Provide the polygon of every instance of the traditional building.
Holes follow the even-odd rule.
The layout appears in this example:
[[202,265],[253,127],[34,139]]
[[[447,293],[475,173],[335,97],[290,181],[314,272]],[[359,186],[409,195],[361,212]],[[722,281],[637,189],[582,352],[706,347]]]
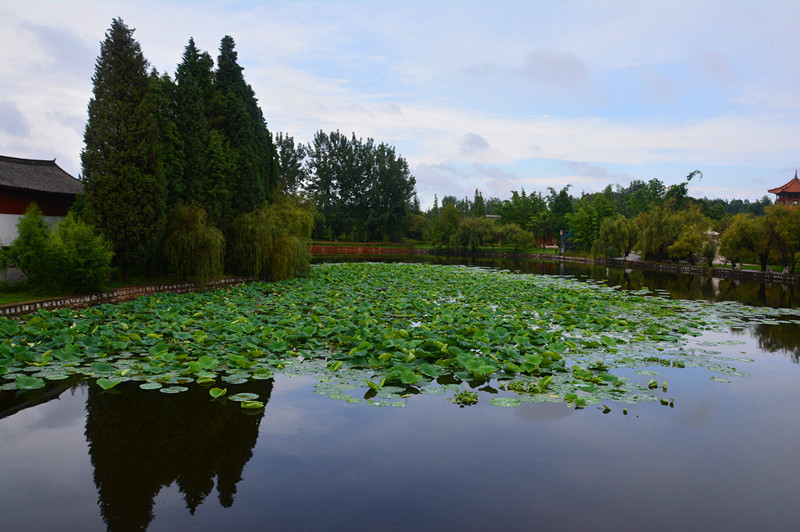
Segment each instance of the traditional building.
[[771,189],[767,192],[777,194],[775,202],[776,204],[780,203],[789,206],[796,206],[800,205],[800,180],[796,171],[794,178],[784,185],[783,186]]
[[54,223],[66,215],[76,196],[83,193],[83,183],[56,165],[55,160],[37,160],[9,157],[0,155],[0,245],[7,246],[17,237],[16,223],[32,202],[36,202],[42,211],[48,223]]

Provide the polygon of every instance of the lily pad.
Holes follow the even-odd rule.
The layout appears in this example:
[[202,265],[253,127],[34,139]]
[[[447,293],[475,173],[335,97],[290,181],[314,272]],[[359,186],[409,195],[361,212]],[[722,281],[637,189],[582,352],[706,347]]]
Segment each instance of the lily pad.
[[507,408],[520,406],[522,401],[517,398],[500,397],[496,397],[491,399],[490,403],[495,406]]

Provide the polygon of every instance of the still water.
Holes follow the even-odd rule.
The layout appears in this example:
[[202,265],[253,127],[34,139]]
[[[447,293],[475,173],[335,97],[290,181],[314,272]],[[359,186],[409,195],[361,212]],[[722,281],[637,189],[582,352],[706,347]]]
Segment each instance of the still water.
[[[120,386],[109,393],[81,384],[48,390],[39,403],[4,391],[0,400],[0,530],[577,530],[797,530],[800,519],[796,498],[800,490],[800,395],[799,332],[796,325],[761,325],[724,335],[710,333],[702,341],[739,341],[715,347],[721,357],[753,359],[736,365],[750,376],[715,383],[704,368],[654,368],[676,398],[674,409],[653,402],[616,406],[605,416],[597,405],[574,411],[563,404],[529,404],[507,409],[490,405],[485,391],[477,405],[461,408],[438,395],[409,397],[406,408],[378,408],[350,404],[313,393],[314,377],[283,377],[237,386],[237,391],[253,391],[268,401],[264,411],[251,417],[228,405],[211,402],[203,388],[172,396]],[[796,306],[798,297],[792,288],[740,284],[733,287],[700,279],[550,263],[506,265],[479,264],[593,278],[635,289],[648,285],[678,297],[723,300],[732,298],[769,306]],[[648,381],[631,371],[621,376]]]

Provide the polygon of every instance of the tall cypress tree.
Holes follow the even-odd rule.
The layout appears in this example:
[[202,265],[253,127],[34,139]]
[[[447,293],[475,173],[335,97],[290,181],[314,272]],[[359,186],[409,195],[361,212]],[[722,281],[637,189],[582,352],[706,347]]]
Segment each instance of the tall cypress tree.
[[220,131],[232,149],[229,153],[229,159],[237,170],[229,181],[232,213],[234,217],[256,209],[272,196],[278,186],[278,172],[277,151],[252,87],[244,81],[243,69],[238,63],[238,56],[233,38],[227,35],[222,39],[215,74],[214,97],[211,112],[211,127]]
[[85,147],[81,154],[81,159],[87,199],[86,209],[91,221],[98,225],[114,245],[116,263],[122,268],[123,278],[128,279],[131,268],[143,264],[152,254],[164,231],[166,191],[163,169],[158,158],[158,128],[147,70],[149,65],[133,35],[133,30],[127,27],[121,19],[114,19],[102,43],[93,78],[93,95],[88,104],[88,118],[84,137]]
[[185,168],[184,143],[178,126],[177,113],[177,86],[167,74],[159,76],[154,68],[150,73],[151,91],[155,107],[159,141],[157,155],[164,173],[167,189],[167,207],[170,208],[177,203],[185,200],[185,186],[183,180]]
[[184,152],[184,170],[182,175],[176,177],[176,200],[181,201],[194,201],[202,205],[208,210],[212,210],[214,206],[210,204],[209,191],[211,187],[209,182],[208,161],[209,131],[206,113],[206,96],[210,95],[212,79],[212,65],[204,61],[208,54],[201,55],[191,38],[184,51],[183,58],[176,71],[177,88],[176,93],[176,120],[183,144]]

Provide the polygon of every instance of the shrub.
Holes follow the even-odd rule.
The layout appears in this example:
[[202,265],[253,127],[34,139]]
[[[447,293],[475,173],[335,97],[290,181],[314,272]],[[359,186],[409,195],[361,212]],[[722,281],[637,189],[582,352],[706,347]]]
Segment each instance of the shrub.
[[30,287],[38,287],[46,277],[48,266],[47,252],[49,228],[44,220],[43,214],[36,203],[31,203],[17,223],[18,236],[11,245],[9,252],[10,262],[16,265],[28,279]]
[[82,221],[70,213],[49,236],[47,254],[50,274],[45,281],[46,285],[60,291],[87,293],[100,291],[108,287],[112,272],[111,262],[114,255],[112,244],[101,234],[97,234],[93,226]]

